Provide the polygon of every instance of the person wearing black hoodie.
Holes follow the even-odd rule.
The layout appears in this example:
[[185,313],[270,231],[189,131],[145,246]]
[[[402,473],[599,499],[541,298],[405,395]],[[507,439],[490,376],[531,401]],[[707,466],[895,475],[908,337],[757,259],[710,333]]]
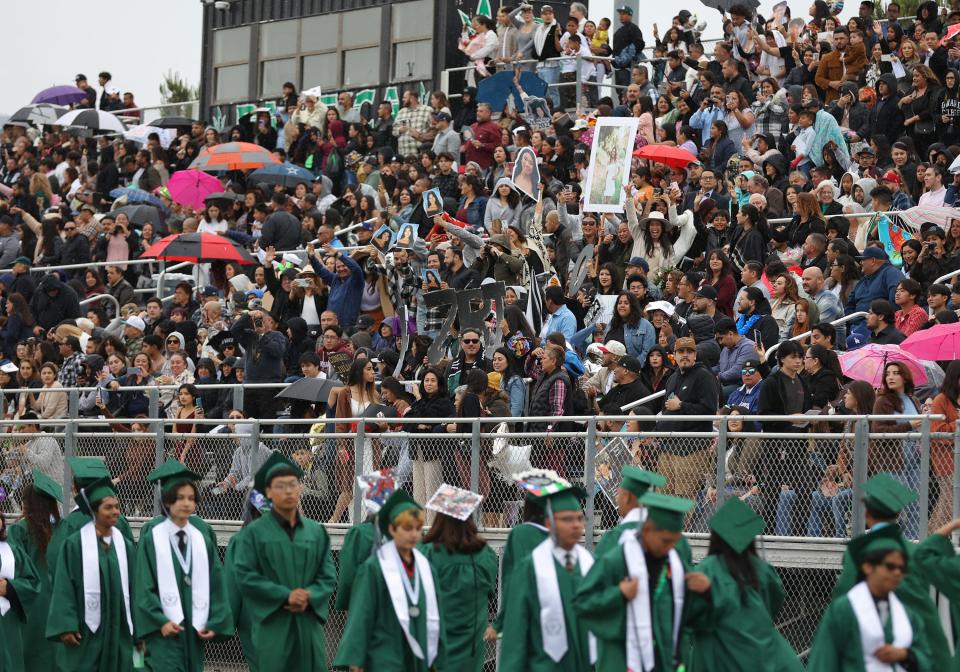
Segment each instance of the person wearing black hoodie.
[[881,135],[891,139],[898,138],[903,132],[904,115],[898,104],[900,97],[897,88],[897,78],[891,73],[880,74],[876,87],[877,93],[877,101],[869,111],[868,126],[870,136]]
[[32,298],[30,308],[37,325],[35,331],[38,335],[51,329],[65,320],[79,318],[81,314],[78,296],[72,288],[62,282],[58,274],[54,273],[44,276]]
[[696,342],[697,361],[708,368],[715,366],[719,363],[721,351],[715,335],[715,328],[716,324],[713,318],[706,314],[692,313],[687,318],[685,328],[680,331],[686,331],[686,335],[692,336]]
[[476,98],[477,88],[468,86],[463,90],[459,108],[456,113],[453,120],[453,126],[459,133],[463,128],[471,126],[476,121],[476,113],[477,105]]
[[316,343],[314,339],[309,338],[307,322],[301,317],[291,317],[285,321],[288,340],[288,344],[284,358],[287,374],[291,376],[300,377],[300,356],[307,352],[316,352]]
[[940,103],[940,112],[937,119],[938,126],[940,130],[939,137],[946,146],[960,143],[960,75],[957,70],[951,68],[945,73],[943,93]]

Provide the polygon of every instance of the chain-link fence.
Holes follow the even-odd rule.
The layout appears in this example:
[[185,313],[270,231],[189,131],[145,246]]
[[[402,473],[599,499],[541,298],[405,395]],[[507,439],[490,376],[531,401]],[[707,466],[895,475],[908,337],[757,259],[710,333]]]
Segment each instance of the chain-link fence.
[[[533,468],[550,468],[595,495],[585,501],[588,546],[619,521],[616,497],[623,467],[630,464],[661,473],[669,480],[664,491],[696,501],[684,527],[698,560],[706,553],[710,517],[727,497],[741,497],[766,520],[766,530],[757,550],[779,571],[787,598],[776,623],[801,657],[805,656],[837,577],[846,539],[864,530],[864,512],[856,487],[869,477],[884,470],[918,493],[919,499],[905,509],[899,522],[908,538],[921,539],[956,516],[960,478],[954,465],[960,462],[960,431],[939,435],[930,431],[931,416],[884,418],[873,417],[762,418],[739,416],[713,418],[714,432],[661,433],[653,422],[627,418],[591,418],[566,425],[570,432],[531,431],[539,418],[516,421],[438,419],[406,423],[400,420],[358,419],[346,422],[352,431],[336,434],[334,421],[269,423],[252,420],[191,420],[189,424],[152,420],[63,420],[26,426],[1,421],[0,504],[7,515],[20,512],[19,493],[34,466],[68,485],[71,477],[64,458],[74,455],[102,457],[117,481],[122,507],[134,526],[160,512],[158,495],[146,474],[169,456],[182,461],[201,476],[199,514],[215,526],[222,550],[247,517],[247,497],[254,473],[274,450],[294,459],[304,469],[303,514],[328,525],[336,562],[345,532],[363,513],[355,476],[384,467],[392,468],[399,487],[409,490],[421,504],[444,482],[468,488],[485,496],[476,520],[495,550],[501,548],[511,528],[522,521],[523,497],[512,475]],[[208,670],[246,670],[238,640],[208,646]],[[326,628],[328,661],[333,658],[347,615],[332,608]],[[489,645],[487,669],[494,670],[495,648]],[[65,508],[72,508],[70,488],[65,487]]]

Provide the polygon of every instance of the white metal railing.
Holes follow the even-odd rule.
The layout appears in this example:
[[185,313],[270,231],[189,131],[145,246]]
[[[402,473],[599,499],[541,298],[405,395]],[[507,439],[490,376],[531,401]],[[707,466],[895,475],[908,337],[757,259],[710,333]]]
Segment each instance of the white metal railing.
[[[114,110],[112,113],[131,125],[147,124],[156,119],[166,116],[182,116],[194,119],[200,119],[200,100],[192,100],[179,103],[167,103],[150,106],[144,106],[136,108]],[[138,117],[131,113],[139,113]]]

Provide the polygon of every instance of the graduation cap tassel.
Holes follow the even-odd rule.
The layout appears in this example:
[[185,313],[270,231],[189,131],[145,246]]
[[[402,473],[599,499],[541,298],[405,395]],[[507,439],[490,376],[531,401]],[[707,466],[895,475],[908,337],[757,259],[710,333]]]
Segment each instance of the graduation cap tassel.
[[87,511],[90,516],[93,516],[93,509],[91,504],[87,496],[86,492],[86,488],[80,488],[79,493],[85,504]]

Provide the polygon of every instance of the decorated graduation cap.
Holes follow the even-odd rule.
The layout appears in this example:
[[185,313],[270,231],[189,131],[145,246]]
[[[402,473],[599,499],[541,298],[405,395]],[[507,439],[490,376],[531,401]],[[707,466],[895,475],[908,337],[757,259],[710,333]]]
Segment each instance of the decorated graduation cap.
[[445,483],[444,482],[432,496],[425,506],[425,508],[461,521],[466,521],[478,507],[483,499],[480,494]]
[[848,549],[858,570],[866,557],[877,551],[900,551],[907,559],[907,553],[903,537],[898,527],[894,525],[883,525],[853,539],[848,543]]
[[168,458],[165,463],[148,474],[147,481],[158,483],[163,493],[166,493],[180,485],[201,480],[202,476],[189,469],[182,463],[172,458]]
[[88,515],[92,515],[94,504],[109,496],[118,497],[117,492],[112,483],[110,477],[102,477],[91,482],[80,489],[79,494],[74,498],[81,511]]
[[888,473],[881,472],[869,479],[861,485],[864,504],[870,509],[880,515],[889,518],[895,518],[907,506],[918,499],[917,493],[909,489]]
[[581,511],[580,499],[587,495],[582,488],[573,485],[554,471],[536,469],[519,473],[514,476],[515,481],[525,492],[528,498],[541,505],[549,513],[559,511]]
[[742,553],[748,547],[755,537],[763,531],[765,525],[763,519],[748,505],[738,497],[730,497],[716,512],[709,522],[710,529],[715,533],[737,553]]
[[273,478],[283,472],[291,472],[299,478],[303,478],[303,471],[298,465],[283,455],[279,452],[274,452],[270,456],[264,463],[256,473],[254,479],[254,488],[260,492],[265,493],[266,489]]
[[648,518],[658,529],[676,532],[682,532],[686,513],[696,504],[691,500],[656,492],[648,492],[640,498],[640,504],[647,508]]
[[68,464],[73,474],[73,478],[78,488],[82,488],[97,480],[105,477],[109,478],[110,474],[106,465],[101,458],[87,457],[69,457]]
[[357,483],[363,495],[363,505],[370,514],[377,514],[397,488],[392,469],[384,469],[362,475],[357,477]]
[[404,490],[396,490],[387,500],[380,509],[378,516],[378,525],[381,532],[390,538],[389,527],[397,518],[401,514],[410,510],[423,510],[423,508],[413,500],[411,496]]
[[638,497],[642,497],[645,493],[653,487],[661,488],[665,486],[667,481],[665,477],[657,473],[641,469],[632,465],[625,465],[622,469],[622,481],[620,487],[624,489]]
[[43,494],[57,501],[63,500],[63,491],[60,485],[54,480],[34,467],[32,471],[33,485],[34,490]]

